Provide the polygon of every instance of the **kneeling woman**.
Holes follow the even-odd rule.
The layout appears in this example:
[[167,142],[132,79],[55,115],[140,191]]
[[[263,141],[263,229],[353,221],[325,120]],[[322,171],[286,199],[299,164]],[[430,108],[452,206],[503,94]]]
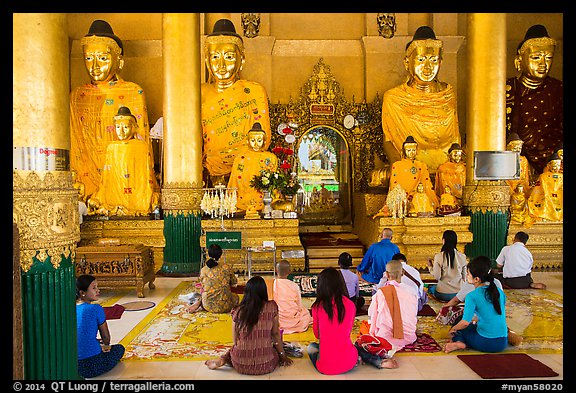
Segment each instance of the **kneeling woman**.
[[[467,282],[474,285],[475,289],[466,296],[462,320],[452,327],[449,332],[452,337],[452,341],[445,345],[445,352],[450,352],[461,349],[470,348],[483,352],[500,352],[508,346],[508,334],[505,311],[506,294],[495,285],[493,275],[491,271],[491,260],[484,256],[478,256],[467,265]],[[477,323],[471,322],[476,314]]]

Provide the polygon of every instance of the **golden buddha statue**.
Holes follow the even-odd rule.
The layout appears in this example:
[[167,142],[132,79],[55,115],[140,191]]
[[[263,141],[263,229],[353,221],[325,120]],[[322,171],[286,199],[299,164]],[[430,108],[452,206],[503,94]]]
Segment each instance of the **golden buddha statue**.
[[114,118],[116,134],[119,140],[110,142],[107,147],[100,185],[98,189],[90,199],[89,206],[98,214],[109,216],[139,216],[148,215],[158,202],[159,196],[155,189],[155,177],[152,157],[147,143],[135,137],[138,124],[136,118],[127,107],[121,107]]
[[440,205],[436,211],[437,215],[442,216],[457,216],[461,215],[462,208],[461,203],[452,193],[452,188],[448,185],[446,185],[443,192],[440,197]]
[[527,200],[525,192],[525,188],[524,183],[521,182],[516,185],[514,192],[510,195],[510,221],[521,224],[525,223],[527,212]]
[[256,210],[261,211],[263,207],[263,193],[250,185],[251,180],[263,170],[276,171],[278,167],[278,157],[273,153],[265,150],[267,134],[260,123],[256,122],[248,132],[246,139],[249,149],[237,155],[232,166],[232,170],[228,184],[228,188],[237,188],[237,210],[247,210],[248,206],[252,204],[256,206]]
[[462,199],[462,190],[466,183],[466,169],[464,161],[462,159],[463,151],[459,143],[453,143],[448,150],[448,161],[440,165],[437,170],[436,174],[434,187],[438,196],[441,197],[443,191],[448,187],[451,189],[451,196],[457,198],[460,202]]
[[[559,157],[561,161],[560,168],[560,172],[564,173],[563,172],[563,142],[561,142],[555,149],[553,154],[555,154]],[[549,171],[549,167],[547,165],[544,169],[544,171]]]
[[520,76],[508,78],[506,82],[506,125],[507,135],[516,132],[524,143],[524,154],[531,166],[538,174],[542,173],[547,164],[547,158],[552,155],[555,147],[563,141],[563,82],[548,75],[551,68],[555,50],[556,41],[548,36],[546,28],[542,25],[534,25],[528,29],[523,40],[518,46],[514,64]]
[[269,147],[271,140],[270,119],[268,99],[265,89],[259,83],[240,79],[239,74],[245,61],[245,55],[242,37],[237,34],[232,22],[227,19],[220,19],[214,24],[213,32],[206,37],[204,51],[204,57],[209,75],[209,82],[201,85],[201,105],[203,136],[203,164],[207,171],[213,185],[220,183],[226,184],[230,175],[235,157],[248,149],[245,143],[249,131],[255,122],[260,123],[265,134],[265,145],[261,147],[265,150]]
[[84,183],[80,182],[78,179],[77,175],[77,171],[72,169],[70,172],[72,177],[73,187],[78,190],[78,200],[84,202],[85,204],[86,200],[86,196],[85,187]]
[[438,199],[433,189],[428,169],[426,164],[416,159],[416,157],[419,145],[416,141],[413,136],[409,135],[402,145],[402,150],[404,158],[392,164],[391,174],[389,184],[389,190],[393,189],[398,183],[408,195],[412,194],[416,189],[419,183],[422,183],[424,190],[433,206],[438,206]]
[[547,161],[548,171],[544,171],[539,177],[529,196],[527,203],[529,216],[531,220],[536,221],[544,220],[549,221],[563,221],[563,174],[561,171],[561,159],[557,154],[553,154]]
[[[520,183],[522,183],[524,187],[524,190],[528,191],[530,187],[533,182],[531,180],[533,171],[526,157],[520,154],[520,178],[517,180],[505,180],[510,187],[510,192],[512,193],[516,190],[516,186]],[[524,143],[520,138],[517,133],[511,133],[508,138],[506,149],[509,151],[515,151],[521,154]]]
[[412,40],[407,44],[404,61],[404,65],[408,73],[407,81],[385,92],[383,96],[382,113],[382,126],[384,134],[384,149],[389,161],[393,163],[401,158],[402,146],[403,142],[408,135],[414,136],[420,143],[417,159],[427,165],[431,173],[435,173],[438,166],[446,161],[446,153],[453,142],[460,143],[461,138],[459,133],[455,91],[450,84],[438,81],[437,77],[442,59],[442,41],[436,38],[433,30],[427,26],[421,26],[416,31]]
[[77,171],[79,180],[85,184],[87,197],[92,195],[98,188],[103,167],[106,148],[109,142],[117,139],[114,129],[114,116],[120,107],[129,107],[138,122],[138,133],[135,137],[145,142],[152,153],[152,146],[150,141],[147,108],[143,89],[136,83],[125,81],[118,75],[124,64],[122,41],[115,35],[110,25],[104,20],[95,20],[90,27],[88,34],[81,41],[85,66],[91,79],[90,83],[74,88],[70,96],[71,161],[71,168]]
[[424,185],[420,182],[417,186],[415,192],[410,193],[409,201],[409,205],[407,215],[410,217],[434,217],[435,213],[435,207],[433,203],[425,192]]

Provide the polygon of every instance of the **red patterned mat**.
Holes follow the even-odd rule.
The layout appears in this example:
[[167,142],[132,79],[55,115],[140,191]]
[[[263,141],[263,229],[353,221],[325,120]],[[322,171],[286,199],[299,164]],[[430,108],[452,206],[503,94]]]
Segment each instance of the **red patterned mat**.
[[461,360],[475,372],[484,379],[503,378],[549,377],[560,375],[546,365],[524,353],[518,353],[514,354],[493,354],[471,355],[456,355]]
[[424,333],[417,333],[417,340],[412,344],[406,345],[405,347],[398,351],[398,353],[407,352],[413,353],[432,352],[438,352],[442,350],[441,346],[437,343],[435,339],[428,334]]

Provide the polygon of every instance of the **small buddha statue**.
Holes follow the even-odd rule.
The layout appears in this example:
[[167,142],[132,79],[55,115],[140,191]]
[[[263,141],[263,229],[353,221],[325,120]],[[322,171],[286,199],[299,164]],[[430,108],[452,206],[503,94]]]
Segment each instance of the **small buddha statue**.
[[456,95],[453,87],[449,84],[438,80],[438,74],[442,60],[443,42],[437,39],[433,30],[427,26],[421,26],[415,32],[413,38],[406,46],[404,65],[408,75],[407,81],[385,92],[383,96],[382,111],[382,127],[384,134],[384,149],[389,161],[393,163],[401,159],[403,142],[411,134],[420,144],[417,159],[427,165],[431,173],[435,173],[438,166],[446,161],[446,153],[453,142],[460,143],[460,136],[458,124]]
[[91,25],[87,34],[80,40],[86,69],[90,78],[90,82],[73,89],[70,95],[70,125],[71,137],[70,160],[71,168],[77,171],[79,181],[85,184],[85,192],[88,198],[96,191],[99,185],[108,143],[117,139],[114,123],[114,118],[119,107],[129,107],[138,124],[138,131],[135,138],[145,141],[153,157],[152,143],[150,139],[147,109],[144,91],[138,84],[123,80],[119,74],[124,65],[124,51],[122,41],[114,33],[109,23],[103,20],[95,20]]
[[410,217],[434,217],[435,213],[435,208],[433,203],[425,192],[424,185],[420,182],[417,186],[415,192],[411,193],[409,199],[409,205],[407,215]]
[[519,43],[514,61],[515,68],[520,75],[506,79],[506,134],[516,133],[524,143],[523,148],[525,156],[537,175],[543,172],[547,164],[547,158],[552,155],[555,147],[563,141],[563,82],[548,75],[553,62],[557,41],[550,37],[545,26],[538,24],[532,26],[527,30],[523,40]]
[[539,175],[538,179],[530,194],[527,203],[530,219],[536,221],[563,221],[563,174],[561,171],[561,160],[558,154],[553,154],[547,161],[548,170]]
[[250,220],[255,219],[259,219],[261,218],[258,210],[258,205],[257,201],[251,201],[249,205],[247,207],[245,213],[244,219],[248,219]]
[[77,171],[72,169],[70,172],[72,177],[73,187],[78,190],[78,197],[79,201],[86,202],[86,196],[85,187],[84,183],[80,182],[78,179],[77,175]]
[[425,192],[433,206],[438,206],[438,199],[433,189],[428,168],[426,164],[416,159],[419,143],[415,140],[413,136],[409,135],[402,145],[403,157],[401,160],[397,161],[392,164],[389,186],[391,191],[398,183],[405,192],[409,195],[415,192],[419,183],[422,183]]
[[267,94],[263,86],[256,82],[240,79],[240,73],[245,61],[245,52],[242,38],[236,31],[233,23],[227,19],[219,19],[214,25],[212,33],[208,34],[205,40],[204,57],[210,80],[201,86],[201,109],[203,140],[203,162],[213,186],[219,183],[227,184],[231,173],[234,160],[239,153],[247,150],[246,141],[248,132],[256,121],[262,125],[262,130],[265,134],[263,150],[267,150],[271,142],[270,114]]
[[[561,172],[563,173],[563,142],[561,142],[555,149],[553,154],[556,154],[560,159],[561,160],[560,171]],[[549,170],[549,166],[547,165],[544,170],[544,171],[548,171]]]
[[527,197],[526,199],[524,184],[519,182],[510,197],[510,221],[517,223],[522,224],[526,221],[527,207]]
[[[524,190],[529,190],[532,183],[531,179],[533,171],[526,157],[520,154],[520,178],[517,180],[505,180],[510,187],[510,192],[513,193],[519,183],[522,183],[524,187]],[[521,154],[524,143],[516,133],[511,133],[508,138],[507,143],[506,149],[509,151],[515,151]]]
[[105,161],[99,187],[90,199],[90,206],[99,214],[107,216],[139,216],[148,215],[158,203],[159,195],[154,191],[155,176],[152,157],[147,143],[135,137],[138,124],[136,119],[128,107],[120,107],[114,119],[116,133],[119,141],[110,142],[106,150]]
[[439,198],[448,186],[451,191],[451,195],[461,201],[463,188],[466,183],[466,166],[462,159],[463,151],[459,143],[453,143],[448,150],[448,161],[440,165],[437,170],[434,187]]
[[461,215],[462,206],[459,201],[452,193],[452,188],[448,185],[446,185],[443,192],[440,197],[440,205],[437,209],[436,213],[440,216],[457,216]]
[[246,210],[250,204],[256,205],[256,210],[261,211],[263,207],[263,193],[253,188],[250,183],[254,176],[259,175],[261,170],[277,171],[278,165],[278,159],[275,154],[264,149],[267,133],[257,121],[247,133],[246,142],[250,149],[240,154],[235,158],[227,188],[237,188],[237,210]]

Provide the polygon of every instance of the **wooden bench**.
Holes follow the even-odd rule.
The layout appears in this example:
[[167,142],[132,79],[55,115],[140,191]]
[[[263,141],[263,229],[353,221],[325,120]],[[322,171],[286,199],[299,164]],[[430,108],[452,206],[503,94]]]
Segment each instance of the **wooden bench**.
[[75,271],[77,276],[84,274],[89,274],[94,276],[98,281],[98,287],[103,288],[136,287],[137,296],[140,298],[144,297],[144,287],[147,283],[151,290],[155,288],[154,282],[155,278],[153,255],[152,248],[141,244],[121,244],[117,245],[107,245],[81,246],[76,249],[75,264]]

